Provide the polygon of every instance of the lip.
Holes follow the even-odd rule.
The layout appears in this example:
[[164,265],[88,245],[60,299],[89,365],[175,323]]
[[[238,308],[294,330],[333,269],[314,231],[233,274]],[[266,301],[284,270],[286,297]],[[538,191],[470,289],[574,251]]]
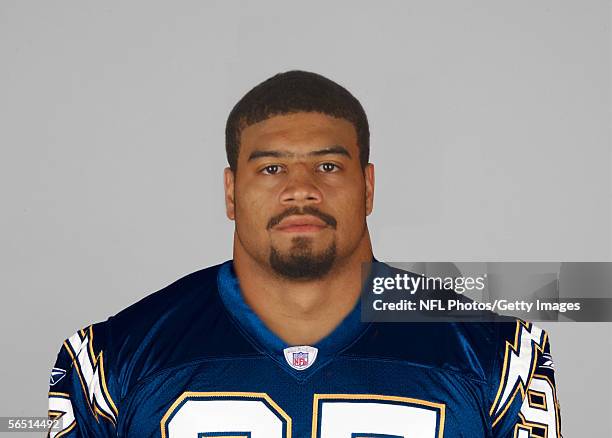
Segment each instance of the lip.
[[290,216],[284,219],[277,225],[272,228],[275,230],[285,232],[315,232],[320,231],[327,227],[327,224],[320,219],[309,215],[298,215],[296,216]]

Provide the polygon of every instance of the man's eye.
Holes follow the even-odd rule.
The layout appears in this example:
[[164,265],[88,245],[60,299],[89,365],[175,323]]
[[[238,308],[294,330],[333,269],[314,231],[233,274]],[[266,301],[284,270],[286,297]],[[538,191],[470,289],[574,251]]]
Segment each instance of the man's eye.
[[281,166],[277,165],[268,165],[261,170],[262,173],[268,175],[273,175],[281,172],[282,169]]
[[338,171],[340,168],[339,166],[333,163],[323,163],[318,166],[319,170],[325,173],[330,173]]

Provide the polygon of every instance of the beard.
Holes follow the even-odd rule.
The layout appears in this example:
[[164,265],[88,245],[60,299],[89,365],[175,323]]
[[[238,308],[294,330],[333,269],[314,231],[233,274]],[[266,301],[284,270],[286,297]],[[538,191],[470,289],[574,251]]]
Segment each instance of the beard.
[[313,252],[311,239],[306,237],[295,237],[292,241],[293,245],[288,254],[283,254],[272,245],[269,258],[270,265],[274,271],[282,277],[293,280],[301,280],[305,281],[318,279],[323,277],[331,270],[336,258],[336,244],[334,240],[324,251],[317,253]]

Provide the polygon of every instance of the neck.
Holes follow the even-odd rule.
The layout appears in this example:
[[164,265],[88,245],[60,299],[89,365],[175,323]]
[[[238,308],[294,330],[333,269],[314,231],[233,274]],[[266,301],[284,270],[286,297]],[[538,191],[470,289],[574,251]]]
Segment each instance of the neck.
[[268,265],[257,261],[248,254],[235,235],[234,239],[234,268],[238,278],[243,296],[246,302],[270,330],[289,345],[313,345],[333,331],[351,311],[359,299],[362,286],[362,264],[373,261],[370,237],[366,228],[364,235],[357,248],[349,255],[336,261],[329,273],[322,278],[308,281],[297,281],[281,277],[275,274]]

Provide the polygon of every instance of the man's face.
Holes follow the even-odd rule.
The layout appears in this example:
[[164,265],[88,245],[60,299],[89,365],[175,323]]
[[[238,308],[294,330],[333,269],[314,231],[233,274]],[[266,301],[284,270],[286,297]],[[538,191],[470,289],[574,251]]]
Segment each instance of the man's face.
[[370,163],[363,170],[360,163],[356,131],[351,122],[318,113],[305,112],[273,117],[242,129],[236,173],[225,169],[225,188],[227,216],[236,222],[236,244],[240,245],[248,255],[259,263],[269,266],[284,277],[301,280],[321,278],[332,268],[334,263],[350,255],[367,236],[365,216],[371,213],[374,181],[373,167]]

